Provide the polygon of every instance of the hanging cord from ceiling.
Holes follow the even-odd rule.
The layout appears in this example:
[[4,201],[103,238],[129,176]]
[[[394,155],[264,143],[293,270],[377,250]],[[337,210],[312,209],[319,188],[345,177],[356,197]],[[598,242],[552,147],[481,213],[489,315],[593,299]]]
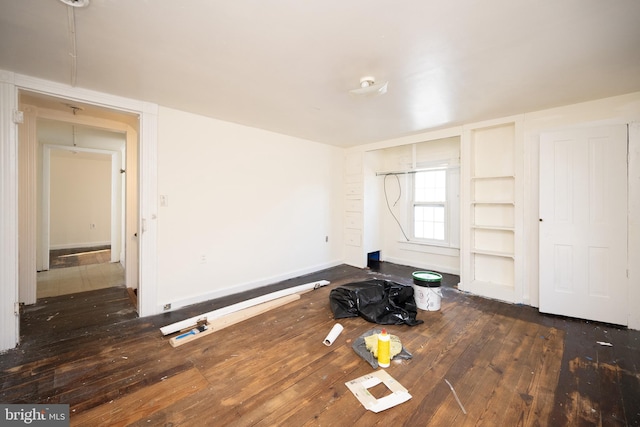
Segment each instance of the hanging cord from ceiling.
[[[402,225],[394,213],[390,205],[387,190],[387,179],[390,174],[385,174],[383,182],[383,187],[386,204],[389,211],[394,219],[398,225],[402,233],[406,240],[406,242],[410,240],[404,230]],[[393,174],[397,181],[399,192],[398,197],[393,204],[394,208],[398,202],[401,198],[402,194],[402,189],[400,181],[397,174]]]
[[77,71],[77,43],[75,21],[75,7],[69,6],[67,8],[68,28],[69,32],[70,50],[69,54],[71,58],[71,79],[70,83],[72,87],[76,87]]
[[[73,124],[72,127],[72,143],[73,147],[77,147],[76,136],[76,128]],[[74,150],[73,149],[72,154],[77,155],[78,153],[78,151]]]

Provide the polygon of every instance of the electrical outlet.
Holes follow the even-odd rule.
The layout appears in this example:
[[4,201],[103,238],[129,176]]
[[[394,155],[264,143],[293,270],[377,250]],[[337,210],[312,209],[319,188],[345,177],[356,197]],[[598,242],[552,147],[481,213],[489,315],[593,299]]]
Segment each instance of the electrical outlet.
[[200,257],[200,263],[202,264],[206,264],[207,262],[207,258],[205,254],[202,254]]
[[171,305],[169,302],[168,304],[164,304],[163,309],[165,311],[169,310],[171,309]]
[[92,230],[96,228],[96,224],[92,223],[89,225],[90,230],[91,229]]
[[160,202],[160,206],[163,207],[167,207],[168,205],[168,196],[166,195],[161,195],[159,196]]

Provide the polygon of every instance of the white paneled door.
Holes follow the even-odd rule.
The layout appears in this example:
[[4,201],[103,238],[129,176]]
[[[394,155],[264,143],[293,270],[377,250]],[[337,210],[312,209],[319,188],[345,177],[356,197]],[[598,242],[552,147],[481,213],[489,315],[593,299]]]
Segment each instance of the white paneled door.
[[541,312],[623,325],[628,323],[627,232],[627,125],[620,125],[542,134],[540,144],[540,308]]

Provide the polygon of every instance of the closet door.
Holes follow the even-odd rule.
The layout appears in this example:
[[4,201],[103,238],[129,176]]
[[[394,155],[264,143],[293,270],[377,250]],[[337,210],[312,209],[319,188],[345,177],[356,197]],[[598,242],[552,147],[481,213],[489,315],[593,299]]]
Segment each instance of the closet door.
[[541,135],[540,148],[540,306],[541,312],[624,325],[628,324],[627,230],[627,126],[609,126],[546,134]]

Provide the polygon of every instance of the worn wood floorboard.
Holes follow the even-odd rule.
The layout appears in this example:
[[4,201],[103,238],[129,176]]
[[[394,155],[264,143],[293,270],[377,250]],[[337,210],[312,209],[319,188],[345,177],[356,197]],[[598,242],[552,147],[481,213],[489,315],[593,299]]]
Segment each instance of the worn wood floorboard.
[[112,427],[128,425],[141,419],[145,419],[149,416],[164,409],[173,402],[191,398],[197,392],[206,388],[208,383],[197,369],[191,368],[161,382],[157,382],[150,386],[127,395],[121,398],[81,413],[73,418],[73,425],[107,425]]
[[[72,425],[103,426],[346,426],[398,425],[411,426],[640,426],[640,332],[614,326],[538,314],[536,309],[472,296],[456,291],[456,276],[444,275],[442,308],[438,312],[418,312],[424,324],[412,327],[404,325],[387,326],[391,334],[398,335],[413,356],[411,360],[394,360],[388,372],[412,393],[412,400],[378,414],[365,410],[343,383],[373,371],[350,347],[358,336],[379,326],[357,318],[339,320],[345,329],[330,348],[321,343],[335,322],[329,307],[329,291],[341,284],[377,277],[410,285],[412,268],[382,263],[379,272],[342,266],[145,319],[138,318],[126,288],[113,288],[39,300],[37,304],[21,309],[22,345],[0,356],[0,403],[69,403]],[[301,299],[174,349],[158,330],[161,326],[284,288],[323,279],[331,281],[331,285],[302,295]],[[444,379],[452,384],[467,411],[465,416]],[[595,341],[611,342],[613,347],[603,347]],[[371,391],[379,397],[382,387]]]

